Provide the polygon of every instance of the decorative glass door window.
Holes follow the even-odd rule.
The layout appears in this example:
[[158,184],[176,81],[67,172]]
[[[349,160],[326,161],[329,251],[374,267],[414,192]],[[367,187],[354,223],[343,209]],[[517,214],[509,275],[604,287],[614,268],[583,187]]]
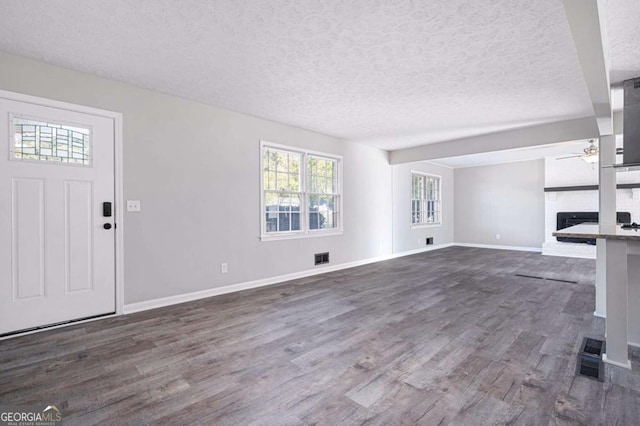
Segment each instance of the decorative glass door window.
[[10,147],[12,160],[33,161],[38,161],[50,163],[83,165],[87,166],[91,165],[91,129],[16,116],[11,116],[11,129],[13,137],[11,139],[12,146]]
[[437,224],[441,223],[441,181],[440,177],[414,172],[412,174],[412,194],[411,207],[412,225]]

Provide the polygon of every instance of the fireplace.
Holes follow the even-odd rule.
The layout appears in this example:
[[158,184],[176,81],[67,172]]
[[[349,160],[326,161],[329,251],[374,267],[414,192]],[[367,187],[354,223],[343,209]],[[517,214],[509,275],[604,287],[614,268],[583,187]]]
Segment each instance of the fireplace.
[[[557,212],[557,230],[559,230],[582,223],[598,223],[598,212]],[[593,245],[597,244],[595,239],[557,237],[557,241],[561,242],[580,243]],[[617,223],[631,223],[631,216],[629,212],[617,212]]]

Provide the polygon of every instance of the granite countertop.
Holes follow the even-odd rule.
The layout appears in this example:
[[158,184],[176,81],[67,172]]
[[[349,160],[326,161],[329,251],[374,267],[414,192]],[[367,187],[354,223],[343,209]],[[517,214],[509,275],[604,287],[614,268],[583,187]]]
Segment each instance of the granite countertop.
[[625,240],[640,241],[640,229],[622,229],[618,224],[615,229],[615,232],[605,233],[601,233],[599,230],[599,225],[595,224],[578,224],[552,233],[552,235],[557,237],[580,238],[599,238],[610,239]]

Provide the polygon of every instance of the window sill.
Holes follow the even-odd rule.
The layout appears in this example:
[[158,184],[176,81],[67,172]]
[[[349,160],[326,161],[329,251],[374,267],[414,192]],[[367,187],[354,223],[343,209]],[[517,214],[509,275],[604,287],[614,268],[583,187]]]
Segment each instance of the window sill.
[[296,239],[311,238],[342,235],[344,231],[340,230],[328,230],[326,231],[313,231],[302,233],[294,233],[274,235],[261,235],[260,238],[261,241],[272,241],[285,240]]
[[415,229],[428,228],[438,227],[442,226],[442,223],[432,223],[430,224],[413,224],[411,225],[411,229]]

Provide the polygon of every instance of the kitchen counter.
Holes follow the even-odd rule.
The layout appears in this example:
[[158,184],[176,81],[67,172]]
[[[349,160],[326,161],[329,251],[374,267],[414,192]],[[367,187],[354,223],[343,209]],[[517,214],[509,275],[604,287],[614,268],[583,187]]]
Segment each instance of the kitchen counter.
[[615,229],[615,232],[605,233],[600,233],[598,224],[579,224],[552,233],[552,235],[557,237],[578,238],[600,238],[614,240],[621,240],[640,241],[640,229],[622,229],[619,224]]

